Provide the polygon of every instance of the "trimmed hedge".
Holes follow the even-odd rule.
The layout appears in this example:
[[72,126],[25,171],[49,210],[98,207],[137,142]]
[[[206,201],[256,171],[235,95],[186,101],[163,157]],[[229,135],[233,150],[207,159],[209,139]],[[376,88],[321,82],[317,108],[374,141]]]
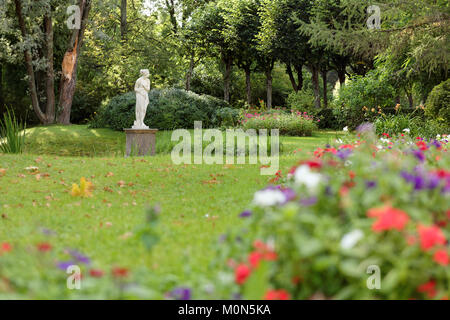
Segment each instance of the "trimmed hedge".
[[[155,89],[149,92],[149,104],[146,115],[145,122],[148,126],[162,130],[186,129],[190,129],[194,128],[194,121],[203,121],[203,128],[208,128],[233,125],[236,121],[238,114],[237,110],[232,109],[228,103],[215,97],[204,95],[200,95],[180,89],[171,89]],[[91,127],[95,128],[102,127],[109,127],[115,130],[121,131],[125,128],[129,128],[133,125],[135,118],[135,108],[136,100],[134,91],[112,98],[110,102],[101,110],[97,116],[91,123]]]

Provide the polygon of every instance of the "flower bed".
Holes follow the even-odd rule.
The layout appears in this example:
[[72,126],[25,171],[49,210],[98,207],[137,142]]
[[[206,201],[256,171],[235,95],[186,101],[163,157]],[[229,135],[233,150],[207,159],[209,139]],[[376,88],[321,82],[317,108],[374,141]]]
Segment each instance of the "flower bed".
[[427,141],[402,135],[395,138],[385,134],[378,140],[366,125],[358,136],[358,140],[317,149],[312,159],[300,162],[285,175],[279,172],[273,180],[274,185],[257,192],[249,209],[240,215],[245,220],[244,227],[229,232],[221,245],[222,253],[217,265],[226,261],[226,266],[220,273],[220,278],[234,277],[234,281],[223,281],[221,298],[240,297],[248,299],[447,299],[450,295],[449,281],[450,277],[449,259],[450,215],[449,205],[450,183],[449,159],[446,139]]
[[257,130],[262,129],[266,129],[270,131],[272,129],[279,129],[280,135],[297,136],[311,136],[314,130],[317,130],[317,122],[321,120],[315,120],[314,117],[308,115],[307,113],[293,112],[289,114],[281,112],[269,113],[260,113],[257,112],[253,113],[248,113],[244,114],[241,124],[244,130],[253,129]]

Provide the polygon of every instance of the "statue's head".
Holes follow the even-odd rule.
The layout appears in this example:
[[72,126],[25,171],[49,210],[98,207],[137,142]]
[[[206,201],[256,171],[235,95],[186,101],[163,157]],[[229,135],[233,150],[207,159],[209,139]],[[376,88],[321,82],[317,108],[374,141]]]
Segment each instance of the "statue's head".
[[140,72],[141,76],[148,77],[149,75],[150,74],[148,69],[141,69]]

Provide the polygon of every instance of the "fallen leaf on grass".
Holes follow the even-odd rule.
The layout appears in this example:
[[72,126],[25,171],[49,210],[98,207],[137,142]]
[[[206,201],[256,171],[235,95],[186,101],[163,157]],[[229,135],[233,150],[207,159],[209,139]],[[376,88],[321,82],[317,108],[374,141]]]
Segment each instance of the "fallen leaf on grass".
[[123,187],[125,186],[125,181],[121,180],[117,183],[118,186],[122,188]]
[[118,237],[120,238],[118,239],[125,240],[133,236],[133,233],[129,232],[126,232],[126,233]]
[[112,189],[109,187],[104,187],[104,191],[107,192],[113,193],[114,192],[113,189]]
[[0,168],[0,177],[5,176],[6,172],[6,169],[2,168]]
[[92,183],[88,181],[84,178],[84,177],[80,179],[80,185],[74,184],[73,183],[72,188],[71,195],[74,197],[91,197],[92,195],[92,191],[94,187]]
[[104,176],[106,177],[110,177],[114,176],[114,173],[110,172],[109,172]]

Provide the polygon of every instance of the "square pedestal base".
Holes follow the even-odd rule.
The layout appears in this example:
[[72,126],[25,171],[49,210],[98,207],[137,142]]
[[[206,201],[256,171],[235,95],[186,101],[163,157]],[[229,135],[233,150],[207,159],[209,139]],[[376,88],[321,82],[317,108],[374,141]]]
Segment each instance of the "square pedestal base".
[[154,156],[156,153],[155,144],[156,146],[156,133],[159,131],[156,129],[124,129],[126,136],[126,157],[133,156],[145,156],[149,155]]

